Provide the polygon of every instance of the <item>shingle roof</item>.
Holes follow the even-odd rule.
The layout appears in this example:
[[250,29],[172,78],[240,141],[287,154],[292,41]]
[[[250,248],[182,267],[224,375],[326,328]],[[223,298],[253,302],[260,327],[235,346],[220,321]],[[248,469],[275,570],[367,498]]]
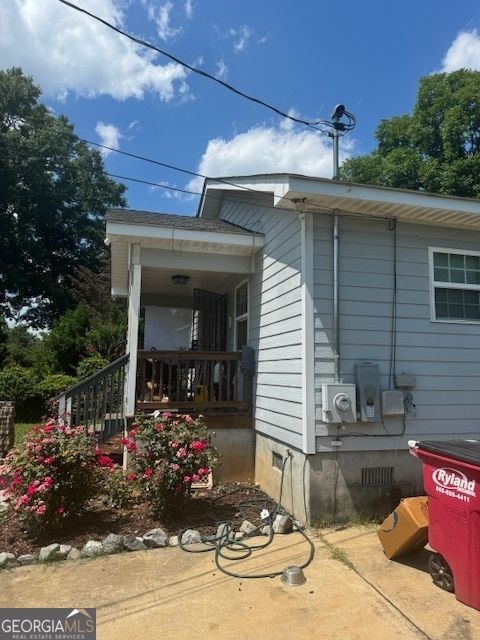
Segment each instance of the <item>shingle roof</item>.
[[173,227],[179,229],[214,232],[247,233],[252,233],[243,228],[220,219],[207,219],[190,216],[140,211],[128,209],[109,209],[105,216],[106,222],[117,222],[121,223],[149,225],[165,227]]

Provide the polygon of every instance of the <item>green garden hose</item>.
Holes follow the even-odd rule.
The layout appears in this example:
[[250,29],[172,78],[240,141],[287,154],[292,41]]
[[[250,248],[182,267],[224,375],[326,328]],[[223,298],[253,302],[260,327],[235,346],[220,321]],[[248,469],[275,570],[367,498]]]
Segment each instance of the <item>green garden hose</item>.
[[[262,524],[251,531],[243,534],[241,538],[236,538],[232,523],[228,521],[217,522],[217,531],[216,535],[201,535],[201,541],[205,547],[198,549],[191,549],[182,543],[182,536],[188,528],[182,529],[178,535],[179,546],[184,551],[190,553],[201,553],[214,551],[216,567],[223,573],[231,577],[242,579],[271,578],[282,575],[283,570],[259,574],[241,574],[230,571],[220,564],[220,559],[237,562],[251,557],[254,552],[268,547],[273,541],[275,535],[273,524],[277,515],[287,515],[294,521],[293,528],[304,537],[310,548],[309,556],[305,562],[298,566],[302,569],[306,568],[313,560],[315,552],[314,544],[301,525],[293,518],[281,504],[286,465],[289,457],[285,456],[282,466],[279,498],[277,502],[269,498],[244,501],[239,502],[238,509],[241,513],[244,508],[258,508],[263,505],[264,509],[269,502],[271,506],[268,517],[263,520]],[[267,541],[257,544],[248,544],[248,539],[260,534],[265,525],[269,527]],[[218,535],[219,530],[222,534]]]

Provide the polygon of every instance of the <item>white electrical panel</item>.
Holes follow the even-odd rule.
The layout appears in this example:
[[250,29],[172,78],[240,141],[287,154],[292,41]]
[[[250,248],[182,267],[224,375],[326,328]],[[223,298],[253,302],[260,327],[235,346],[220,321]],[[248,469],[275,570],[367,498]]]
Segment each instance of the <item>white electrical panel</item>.
[[404,395],[402,391],[398,390],[386,390],[381,392],[381,396],[382,414],[383,417],[404,415]]
[[356,388],[354,384],[340,383],[324,383],[322,386],[322,407],[323,421],[330,424],[356,423]]

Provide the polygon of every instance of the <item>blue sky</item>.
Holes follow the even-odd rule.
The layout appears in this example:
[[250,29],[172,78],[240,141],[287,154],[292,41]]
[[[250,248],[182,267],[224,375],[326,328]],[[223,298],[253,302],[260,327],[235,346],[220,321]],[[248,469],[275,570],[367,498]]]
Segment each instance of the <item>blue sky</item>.
[[[480,21],[478,2],[437,0],[391,2],[347,0],[341,3],[234,0],[76,0],[77,4],[168,51],[283,109],[310,119],[329,118],[333,106],[340,101],[359,118],[356,129],[342,140],[342,157],[368,152],[375,146],[374,132],[379,120],[409,111],[414,103],[419,77],[438,71],[468,67],[480,70]],[[261,172],[289,171],[331,177],[331,152],[328,139],[300,126],[294,126],[259,106],[253,105],[207,80],[188,73],[159,56],[155,57],[90,19],[62,5],[56,0],[4,0],[0,8],[0,63],[2,67],[21,66],[44,90],[43,100],[54,112],[67,114],[80,136],[211,175],[233,175]],[[105,156],[105,165],[110,172],[184,188],[199,189],[201,181],[111,153]],[[133,208],[191,214],[195,211],[197,200],[167,191],[128,183],[128,205]]]

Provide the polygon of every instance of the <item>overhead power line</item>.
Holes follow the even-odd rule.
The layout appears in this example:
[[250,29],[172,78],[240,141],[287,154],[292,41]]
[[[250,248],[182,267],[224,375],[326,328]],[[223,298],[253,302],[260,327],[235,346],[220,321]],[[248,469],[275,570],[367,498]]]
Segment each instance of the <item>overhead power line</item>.
[[[258,190],[253,188],[231,182],[225,179],[213,177],[167,163],[144,156],[121,150],[96,142],[81,138],[77,136],[78,140],[87,144],[91,145],[110,151],[129,157],[150,163],[159,166],[189,175],[194,177],[198,177],[207,180],[215,181],[235,188],[258,193]],[[202,195],[200,192],[196,195]]]
[[66,0],[57,0],[61,3],[101,23],[105,26],[139,45],[150,49],[168,58],[192,72],[208,79],[220,85],[245,99],[262,106],[272,111],[281,117],[286,118],[296,123],[301,124],[330,135],[322,126],[332,127],[332,123],[325,120],[319,120],[315,121],[303,119],[286,112],[254,96],[250,95],[230,84],[205,71],[194,66],[182,60],[176,56],[158,47],[119,28],[113,24],[86,9]]

